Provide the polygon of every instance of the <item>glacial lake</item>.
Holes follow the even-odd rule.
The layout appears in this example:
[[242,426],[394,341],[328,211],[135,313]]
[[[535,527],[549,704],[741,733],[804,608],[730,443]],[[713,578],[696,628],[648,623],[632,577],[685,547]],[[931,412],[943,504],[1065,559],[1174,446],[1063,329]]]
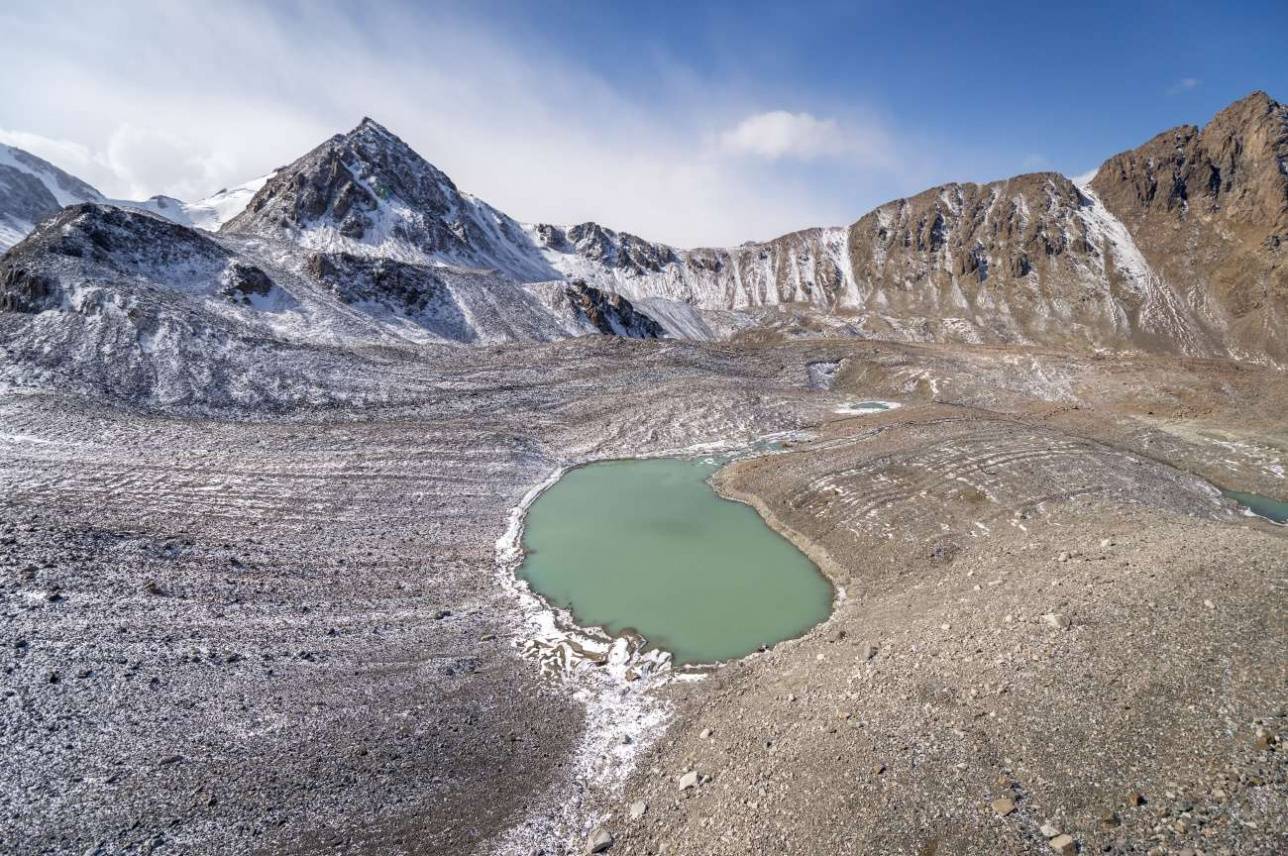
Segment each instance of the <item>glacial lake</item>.
[[1224,495],[1248,509],[1255,514],[1281,524],[1288,523],[1288,503],[1276,500],[1256,494],[1236,491],[1223,491]]
[[868,415],[887,411],[899,407],[899,403],[874,400],[867,400],[844,404],[836,408],[834,412],[846,415]]
[[751,507],[719,497],[705,481],[719,466],[709,462],[681,458],[598,462],[571,470],[538,497],[527,511],[523,541],[526,555],[518,573],[539,595],[570,611],[580,626],[601,626],[614,635],[630,629],[644,636],[650,646],[670,652],[677,665],[707,663],[745,656],[765,646],[800,635],[830,615],[833,590],[816,566],[790,542],[767,526]]

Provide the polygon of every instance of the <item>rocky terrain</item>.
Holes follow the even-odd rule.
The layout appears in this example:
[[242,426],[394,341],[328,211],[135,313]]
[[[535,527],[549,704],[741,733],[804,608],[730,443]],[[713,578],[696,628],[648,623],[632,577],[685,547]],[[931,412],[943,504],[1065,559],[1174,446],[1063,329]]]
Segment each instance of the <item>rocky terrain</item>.
[[45,161],[15,147],[0,145],[0,250],[6,249],[19,241],[41,221],[56,214],[64,205],[86,201],[107,201],[96,189]]
[[[1282,730],[1284,533],[1244,519],[1199,476],[1279,495],[1288,443],[1274,417],[1288,392],[1279,373],[1215,363],[1098,362],[1033,352],[1030,372],[1015,371],[1016,352],[829,341],[757,346],[668,345],[595,337],[509,349],[453,349],[422,371],[440,386],[415,405],[370,412],[321,409],[266,421],[176,418],[33,395],[9,396],[3,412],[5,463],[6,752],[17,775],[4,790],[6,837],[21,852],[418,852],[493,852],[499,839],[577,850],[585,833],[558,824],[570,803],[612,832],[623,852],[923,852],[934,840],[966,852],[1026,852],[1048,822],[1089,846],[1271,854],[1284,842],[1284,771],[1276,745]],[[522,655],[519,610],[495,579],[493,545],[518,498],[562,462],[662,451],[813,426],[817,437],[726,470],[721,489],[760,503],[847,592],[834,617],[805,638],[659,693],[675,708],[671,726],[620,793],[570,781],[582,723],[577,703]],[[831,411],[860,392],[899,393],[906,407],[875,417],[836,417]],[[834,390],[812,388],[807,365],[839,361]],[[959,405],[916,405],[933,383]],[[681,793],[677,779],[692,769],[710,780]],[[1003,820],[989,806],[1007,794],[1018,807]],[[992,371],[1016,378],[1009,391],[993,387]],[[648,804],[644,821],[629,821],[630,803]],[[1126,807],[1132,789],[1148,802]]]
[[[808,229],[768,241],[720,249],[678,249],[592,223],[569,226],[523,224],[461,189],[390,131],[368,118],[274,173],[192,205],[160,197],[129,205],[189,226],[202,226],[294,256],[302,250],[376,257],[415,265],[476,269],[515,283],[576,280],[634,301],[663,300],[689,307],[681,326],[706,337],[764,321],[764,309],[800,307],[817,318],[844,319],[846,333],[893,340],[1060,346],[1079,350],[1126,349],[1285,363],[1284,318],[1288,281],[1284,260],[1288,215],[1288,109],[1259,91],[1221,111],[1206,127],[1182,126],[1108,160],[1084,187],[1057,173],[1036,173],[987,184],[949,184],[880,206],[850,226]],[[11,238],[71,201],[108,202],[89,186],[16,149],[11,148],[0,203]],[[704,324],[695,311],[739,311],[747,317],[741,324]]]
[[[202,229],[178,202],[116,204],[15,153],[0,168],[0,211],[29,218],[0,262],[0,764],[0,842],[12,853],[693,854],[731,853],[1032,853],[1275,854],[1288,850],[1286,528],[1244,514],[1223,489],[1288,499],[1288,376],[1284,369],[1285,109],[1258,92],[1199,128],[1180,128],[1108,161],[1086,185],[1049,172],[983,185],[949,185],[879,207],[847,228],[810,230],[732,249],[678,250],[602,227],[522,225],[469,194],[372,120],[211,204],[224,226]],[[740,451],[712,481],[810,554],[839,592],[832,618],[803,636],[737,662],[683,674],[550,610],[512,577],[524,504],[565,468],[591,459]],[[901,406],[858,416],[853,403],[870,398]]]
[[1150,268],[1177,289],[1206,332],[1231,354],[1246,359],[1270,358],[1284,364],[1284,321],[1288,314],[1288,108],[1263,93],[1256,93],[1220,112],[1206,127],[1183,126],[1164,132],[1138,149],[1109,158],[1089,185],[1132,234]]

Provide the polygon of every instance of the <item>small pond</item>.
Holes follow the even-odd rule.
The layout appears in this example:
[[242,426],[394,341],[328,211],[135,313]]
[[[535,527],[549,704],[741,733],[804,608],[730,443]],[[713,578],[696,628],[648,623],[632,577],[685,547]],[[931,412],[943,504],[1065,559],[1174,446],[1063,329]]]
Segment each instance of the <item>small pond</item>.
[[768,527],[750,506],[720,498],[705,480],[719,467],[708,460],[654,459],[596,463],[571,470],[535,500],[527,512],[523,540],[526,556],[517,574],[551,602],[569,610],[581,626],[601,626],[614,635],[630,629],[644,636],[650,646],[669,651],[677,665],[707,663],[740,657],[782,640],[798,636],[830,615],[833,589],[814,564],[790,542]]
[[1257,516],[1263,517],[1280,524],[1288,523],[1288,503],[1276,500],[1256,494],[1236,491],[1223,491],[1223,495],[1243,506]]
[[844,404],[836,408],[834,412],[846,415],[865,415],[887,411],[901,406],[896,402],[873,400],[867,400]]

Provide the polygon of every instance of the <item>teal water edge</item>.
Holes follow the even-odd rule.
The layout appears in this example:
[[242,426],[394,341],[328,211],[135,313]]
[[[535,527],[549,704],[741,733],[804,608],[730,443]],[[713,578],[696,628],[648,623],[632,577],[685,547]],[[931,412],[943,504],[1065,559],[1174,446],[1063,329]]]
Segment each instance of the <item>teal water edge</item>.
[[1231,499],[1250,510],[1255,514],[1281,524],[1288,523],[1288,503],[1268,498],[1257,494],[1234,491],[1223,491],[1223,495]]
[[580,626],[603,626],[610,634],[632,629],[647,638],[649,646],[669,651],[678,665],[712,662],[740,657],[782,640],[798,636],[829,616],[833,589],[813,563],[790,542],[768,527],[751,507],[720,498],[705,481],[718,467],[710,461],[654,459],[604,462],[573,469],[537,498],[528,511],[523,539],[526,555],[518,574],[550,602],[570,610]]
[[836,409],[836,413],[851,415],[868,415],[888,411],[900,405],[896,403],[872,400],[866,400],[842,405]]

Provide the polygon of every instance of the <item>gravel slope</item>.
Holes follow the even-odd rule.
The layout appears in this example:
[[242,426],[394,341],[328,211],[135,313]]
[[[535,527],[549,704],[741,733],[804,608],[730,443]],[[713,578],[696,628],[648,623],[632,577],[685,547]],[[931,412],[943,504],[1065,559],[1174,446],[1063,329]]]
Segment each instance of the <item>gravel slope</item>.
[[[1255,744],[1281,733],[1285,678],[1282,531],[1248,525],[1195,476],[1255,475],[1257,490],[1273,493],[1287,440],[1272,418],[1285,386],[1281,374],[1220,363],[1077,359],[1044,352],[909,346],[826,340],[781,345],[646,343],[591,337],[543,346],[435,350],[433,363],[402,360],[399,381],[418,393],[387,407],[298,411],[252,420],[113,409],[66,397],[9,395],[0,402],[0,603],[5,613],[0,738],[0,835],[14,853],[187,852],[492,853],[503,839],[525,852],[573,850],[606,811],[614,852],[1040,852],[1042,821],[1075,835],[1085,851],[1124,839],[1124,848],[1274,853],[1284,840],[1283,756]],[[721,475],[722,488],[757,501],[827,564],[849,595],[831,621],[803,639],[659,692],[675,717],[621,792],[571,781],[586,722],[569,686],[520,655],[521,611],[496,578],[496,543],[519,499],[561,465],[595,458],[646,454],[806,427],[817,434],[788,453],[743,461]],[[832,410],[858,397],[898,397],[907,406],[883,415],[839,420]],[[807,364],[837,362],[833,390],[812,388]],[[680,795],[675,779],[691,767],[712,780]],[[1004,791],[1018,808],[1002,820],[988,806]],[[1117,805],[1133,787],[1149,800],[1139,809]],[[1115,808],[1122,826],[1102,830],[1098,816]],[[639,822],[626,817],[635,798],[650,806]]]

